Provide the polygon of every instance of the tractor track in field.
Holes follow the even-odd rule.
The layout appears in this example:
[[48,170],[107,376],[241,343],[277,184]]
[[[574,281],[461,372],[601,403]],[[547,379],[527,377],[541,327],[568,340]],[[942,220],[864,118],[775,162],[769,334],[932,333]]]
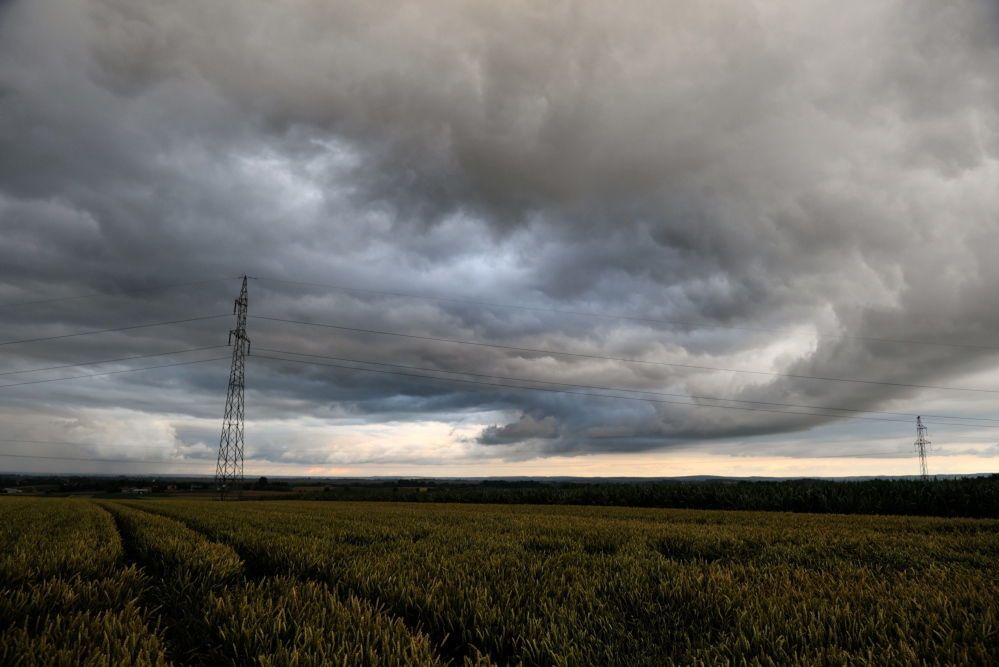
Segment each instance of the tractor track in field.
[[96,501],[94,504],[111,517],[122,543],[125,563],[136,565],[148,579],[139,596],[140,604],[149,617],[157,621],[155,626],[150,627],[150,632],[156,635],[160,640],[169,663],[176,665],[189,664],[190,651],[181,651],[177,645],[170,626],[162,613],[162,603],[157,598],[154,593],[157,586],[155,575],[149,571],[147,567],[136,555],[132,542],[131,537],[123,527],[117,514],[109,509],[104,502]]
[[456,667],[463,665],[472,665],[476,667],[486,667],[498,665],[491,657],[486,660],[480,658],[476,662],[476,657],[466,648],[451,640],[449,636],[424,630],[419,620],[412,615],[401,613],[397,607],[384,600],[373,598],[352,587],[347,587],[341,582],[322,576],[311,576],[284,571],[252,557],[245,548],[233,542],[218,538],[212,533],[202,529],[185,518],[158,511],[154,508],[129,504],[125,507],[163,518],[178,522],[212,542],[224,545],[236,552],[244,563],[244,576],[247,581],[259,582],[269,577],[284,576],[303,582],[313,582],[327,585],[341,598],[351,595],[372,605],[388,618],[400,620],[413,636],[425,635],[429,638],[435,656],[441,664]]

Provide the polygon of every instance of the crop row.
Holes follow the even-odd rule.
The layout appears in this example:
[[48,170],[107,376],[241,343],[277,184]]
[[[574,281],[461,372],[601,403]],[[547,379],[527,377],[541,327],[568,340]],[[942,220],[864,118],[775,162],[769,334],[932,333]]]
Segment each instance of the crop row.
[[108,502],[25,498],[0,500],[0,645],[0,664],[91,664],[430,665],[448,661],[531,665],[788,664],[994,664],[999,661],[999,578],[999,521],[823,516],[625,509],[273,502],[138,501]]
[[174,664],[346,665],[440,665],[428,637],[414,632],[384,610],[356,597],[340,596],[324,584],[285,576],[248,580],[241,560],[230,547],[211,541],[174,520],[112,503],[95,504],[87,501],[36,499],[4,499],[0,504],[0,534],[6,547],[0,557],[0,665],[163,665]]
[[109,515],[85,500],[5,499],[0,505],[0,542],[5,546],[0,558],[0,665],[67,665],[94,664],[167,665],[163,643],[139,601],[149,582],[139,569],[123,565],[122,543]]
[[211,541],[174,520],[111,502],[105,506],[113,513],[126,539],[130,553],[155,577],[154,596],[168,620],[166,631],[176,660],[185,664],[339,665],[438,665],[427,636],[412,633],[399,619],[391,619],[380,609],[354,597],[339,597],[324,584],[280,576],[247,582],[242,561],[229,547]]
[[488,655],[500,663],[542,665],[644,665],[754,661],[760,664],[906,664],[917,663],[988,664],[999,660],[996,564],[999,553],[999,523],[992,521],[841,517],[712,512],[468,506],[421,506],[332,503],[270,503],[136,502],[144,508],[176,518],[214,539],[230,545],[256,570],[323,582],[343,595],[373,600],[437,638],[447,638],[447,652],[456,656]]

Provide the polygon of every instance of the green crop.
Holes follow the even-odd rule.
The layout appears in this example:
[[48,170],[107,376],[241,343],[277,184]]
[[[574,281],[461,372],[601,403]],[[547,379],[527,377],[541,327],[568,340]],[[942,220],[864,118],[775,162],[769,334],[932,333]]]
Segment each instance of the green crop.
[[13,582],[63,575],[98,576],[113,569],[122,557],[122,543],[111,517],[94,504],[84,500],[16,498],[3,500],[0,506],[5,508],[0,525],[0,544],[5,545],[0,557],[0,581]]
[[[509,665],[822,664],[996,664],[999,656],[999,522],[993,520],[548,506],[143,500],[121,501],[0,500],[4,540],[17,547],[3,554],[0,663],[34,664],[26,655],[43,656],[48,663],[123,662],[143,664],[372,665],[495,664]],[[35,540],[46,545],[45,554],[28,549]]]
[[138,602],[148,581],[137,568],[125,565],[121,539],[110,516],[95,504],[83,500],[4,499],[0,532],[4,546],[0,566],[0,665],[168,665],[160,635]]
[[243,560],[229,547],[210,540],[177,521],[136,509],[134,503],[103,503],[117,521],[132,556],[156,578],[150,596],[167,621],[166,636],[174,649],[173,657],[186,664],[337,665],[437,665],[428,637],[411,631],[399,620],[386,616],[383,610],[355,597],[340,598],[323,584],[283,577],[245,581]]
[[388,617],[383,610],[353,596],[341,600],[324,584],[311,581],[303,582],[287,577],[273,577],[214,594],[207,604],[207,620],[216,630],[220,639],[237,662],[271,665],[290,665],[397,666],[440,665],[426,636],[412,634],[400,620]]
[[255,569],[325,582],[341,592],[377,601],[442,642],[445,654],[461,657],[481,652],[503,663],[555,665],[627,665],[754,660],[779,664],[906,663],[921,661],[992,662],[997,656],[996,562],[999,555],[999,521],[525,506],[409,506],[394,504],[251,503],[223,504],[145,502],[144,507],[175,516],[213,538],[232,545]]

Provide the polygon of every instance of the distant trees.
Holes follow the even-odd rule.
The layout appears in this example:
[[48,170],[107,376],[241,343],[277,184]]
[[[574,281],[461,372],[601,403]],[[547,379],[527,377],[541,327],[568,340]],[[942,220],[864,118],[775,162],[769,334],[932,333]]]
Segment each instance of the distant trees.
[[898,480],[830,481],[826,480],[662,482],[610,483],[485,481],[481,483],[453,482],[424,483],[420,489],[395,484],[331,485],[320,497],[334,501],[339,498],[430,502],[595,505],[862,514],[926,515],[964,517],[999,517],[999,474],[986,477],[928,480]]

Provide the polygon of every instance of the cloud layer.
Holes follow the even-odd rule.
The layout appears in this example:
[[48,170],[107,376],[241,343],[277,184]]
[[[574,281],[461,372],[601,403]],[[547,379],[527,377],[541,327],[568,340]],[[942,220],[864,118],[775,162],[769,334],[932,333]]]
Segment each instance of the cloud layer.
[[[949,384],[994,365],[998,268],[992,257],[999,227],[999,10],[987,0],[844,2],[630,2],[384,2],[173,2],[21,0],[0,8],[0,304],[92,291],[114,295],[123,289],[250,273],[252,313],[371,329],[693,365],[915,384]],[[385,424],[466,424],[448,440],[461,457],[637,452],[715,440],[801,431],[837,421],[836,417],[713,409],[460,385],[260,359],[250,366],[254,416],[280,424],[260,445],[260,456],[285,456],[307,418],[344,428]],[[433,368],[754,401],[869,409],[923,410],[941,395],[900,387],[670,368],[370,335],[251,319],[254,346]],[[223,362],[4,390],[5,423],[17,437],[64,440],[59,419],[124,423],[108,409],[132,410],[167,428],[176,446],[211,447],[225,371]],[[2,309],[3,341],[226,312],[238,284],[230,283]],[[0,348],[3,366],[13,370],[222,343],[228,324],[222,320]],[[617,320],[291,285],[265,277],[668,321]],[[293,457],[299,462],[332,461],[320,435],[317,448]],[[114,438],[91,429],[85,439],[129,443],[132,426]],[[417,449],[445,457],[422,435]],[[378,445],[364,446],[357,457],[380,457]],[[406,430],[391,430],[393,456]]]

